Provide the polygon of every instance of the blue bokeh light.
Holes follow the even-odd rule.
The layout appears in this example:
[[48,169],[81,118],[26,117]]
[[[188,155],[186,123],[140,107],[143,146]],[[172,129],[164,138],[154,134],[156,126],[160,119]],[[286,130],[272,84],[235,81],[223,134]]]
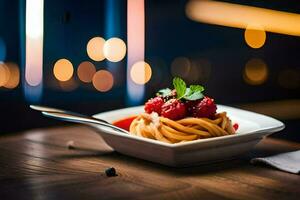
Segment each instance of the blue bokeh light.
[[0,61],[4,62],[3,61],[5,60],[6,56],[6,48],[4,40],[0,37]]

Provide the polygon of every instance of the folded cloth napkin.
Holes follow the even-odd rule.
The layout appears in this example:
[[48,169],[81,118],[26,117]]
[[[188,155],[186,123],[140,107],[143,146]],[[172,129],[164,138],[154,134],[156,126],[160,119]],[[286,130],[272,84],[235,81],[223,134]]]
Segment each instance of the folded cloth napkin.
[[251,163],[264,163],[281,170],[288,172],[297,174],[300,173],[300,150],[297,151],[289,152],[262,158],[255,158],[251,159]]

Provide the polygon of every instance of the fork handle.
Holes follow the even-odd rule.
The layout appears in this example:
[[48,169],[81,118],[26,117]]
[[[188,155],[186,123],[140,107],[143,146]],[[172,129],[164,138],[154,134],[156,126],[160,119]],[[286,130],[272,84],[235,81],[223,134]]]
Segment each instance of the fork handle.
[[123,129],[113,125],[109,123],[106,123],[102,121],[92,117],[81,115],[77,115],[73,113],[69,113],[51,112],[42,112],[43,115],[47,117],[53,118],[59,120],[71,122],[84,124],[93,125],[98,125],[111,128],[115,130],[120,131],[127,134],[129,133],[127,131]]

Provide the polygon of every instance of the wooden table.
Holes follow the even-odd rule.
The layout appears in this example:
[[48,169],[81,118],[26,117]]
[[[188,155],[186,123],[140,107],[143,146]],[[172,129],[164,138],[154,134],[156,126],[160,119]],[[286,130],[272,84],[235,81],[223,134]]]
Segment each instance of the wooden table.
[[[271,139],[266,139],[258,145],[254,151],[240,159],[216,164],[185,168],[172,168],[125,156],[112,151],[96,133],[84,127],[77,126],[35,130],[0,138],[0,199],[126,199],[250,199],[300,199],[300,176],[293,174],[282,172],[266,166],[256,166],[249,164],[249,159],[254,156],[258,156],[300,149],[300,144]],[[104,172],[107,167],[114,167],[117,171],[118,176],[112,177],[107,177]],[[74,141],[75,149],[68,149],[66,145],[70,139]]]

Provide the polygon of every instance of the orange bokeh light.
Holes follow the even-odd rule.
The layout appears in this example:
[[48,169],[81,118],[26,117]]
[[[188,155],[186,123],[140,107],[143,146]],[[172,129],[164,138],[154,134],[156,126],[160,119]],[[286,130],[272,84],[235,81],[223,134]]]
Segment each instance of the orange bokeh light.
[[82,62],[78,67],[77,70],[77,74],[79,78],[82,82],[89,83],[91,82],[93,77],[96,72],[96,68],[95,68],[94,64],[88,61],[86,61]]
[[262,28],[258,26],[248,26],[245,31],[244,36],[246,43],[251,47],[256,49],[262,47],[264,44],[266,40],[266,33],[263,28]]
[[144,61],[138,61],[140,62],[136,62],[132,67],[130,73],[131,78],[136,84],[140,84],[141,85],[147,83],[151,78],[152,74],[152,70],[149,64]]
[[6,85],[9,80],[10,76],[10,71],[6,64],[1,62],[0,65],[0,87],[4,86],[5,85]]
[[87,44],[87,53],[90,58],[95,61],[101,61],[105,59],[104,52],[103,54],[103,49],[105,42],[105,40],[101,37],[93,37]]
[[122,60],[125,57],[126,53],[126,45],[124,41],[122,39],[118,38],[110,38],[110,39],[106,41],[103,48],[104,50],[104,55],[106,58],[107,59],[112,62],[118,62]]
[[94,75],[92,81],[93,85],[98,91],[102,92],[106,92],[110,90],[113,87],[114,81],[113,75],[108,71],[106,70],[98,70]]
[[9,70],[10,74],[8,81],[4,85],[5,88],[11,89],[15,88],[19,85],[20,79],[20,71],[18,65],[16,63],[8,62],[9,63],[5,63]]
[[53,70],[54,76],[60,81],[66,81],[70,79],[73,75],[74,70],[73,67],[72,63],[69,60],[65,59],[59,59],[55,64]]
[[259,85],[263,83],[267,80],[268,74],[268,69],[266,64],[263,60],[255,58],[253,58],[246,63],[244,71],[244,79],[248,84],[255,85]]

